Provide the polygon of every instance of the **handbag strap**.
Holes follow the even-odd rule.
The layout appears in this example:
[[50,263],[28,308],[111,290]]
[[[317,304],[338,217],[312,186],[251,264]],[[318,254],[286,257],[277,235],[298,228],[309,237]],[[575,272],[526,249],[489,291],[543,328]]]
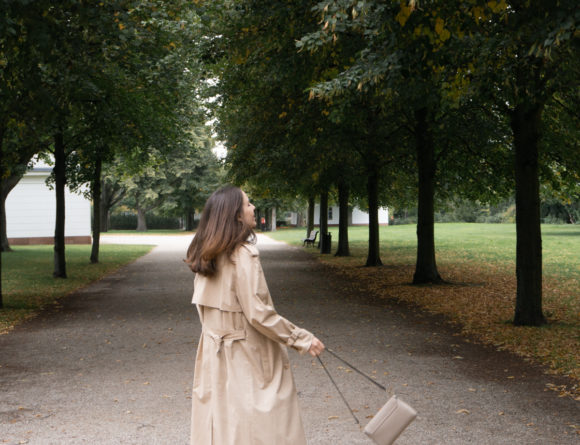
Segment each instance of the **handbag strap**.
[[374,384],[380,388],[385,391],[387,391],[387,389],[371,377],[366,374],[357,368],[353,365],[349,363],[336,354],[335,352],[328,348],[326,348],[327,353],[328,352],[339,360],[358,373]]
[[[354,366],[343,359],[330,349],[326,347],[326,351],[342,362],[355,371],[364,377],[383,390],[386,391],[385,387],[377,382],[369,376]],[[319,356],[316,357],[320,363],[331,381],[340,395],[343,401],[348,408],[356,423],[360,424],[359,420],[354,413],[352,409],[346,400],[343,394],[340,390],[338,386],[329,372],[324,363]]]
[[321,364],[326,373],[336,389],[340,395],[343,401],[348,408],[356,423],[360,424],[359,420],[358,419],[354,413],[352,409],[346,400],[343,394],[332,377],[328,370],[320,358],[320,356],[317,356],[317,358]]

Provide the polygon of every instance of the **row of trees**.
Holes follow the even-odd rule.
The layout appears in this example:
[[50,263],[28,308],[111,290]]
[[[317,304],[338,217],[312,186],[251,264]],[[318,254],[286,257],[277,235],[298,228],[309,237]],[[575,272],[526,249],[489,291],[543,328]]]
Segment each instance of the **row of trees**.
[[131,193],[137,210],[162,205],[190,214],[217,182],[218,165],[208,150],[211,143],[204,127],[206,105],[214,109],[219,137],[226,142],[231,179],[250,188],[252,195],[268,201],[299,196],[308,200],[311,214],[315,197],[319,197],[322,215],[327,212],[328,193],[336,190],[341,210],[338,255],[348,255],[347,208],[354,201],[370,210],[368,266],[380,265],[377,209],[381,204],[398,208],[418,204],[416,283],[442,283],[436,264],[433,222],[435,200],[458,196],[490,203],[515,191],[517,212],[517,293],[514,323],[537,325],[545,322],[541,306],[541,243],[539,205],[540,183],[562,197],[578,194],[578,26],[580,14],[574,0],[530,2],[526,0],[381,1],[327,0],[314,5],[306,0],[241,1],[104,0],[100,2],[31,0],[13,0],[0,3],[0,147],[1,205],[35,153],[52,153],[57,204],[54,277],[65,277],[64,234],[64,187],[89,183],[95,211],[92,261],[97,261],[100,217],[122,192]]
[[[435,222],[464,222],[487,223],[515,223],[515,197],[511,197],[491,204],[482,204],[476,201],[461,199],[452,199],[448,201],[436,203]],[[542,187],[541,194],[541,220],[543,224],[577,224],[580,220],[580,200],[571,203],[567,198],[564,202],[552,194],[546,195],[542,193],[547,187]],[[416,208],[408,208],[404,209],[390,209],[394,224],[402,224],[417,223],[417,213]]]
[[218,80],[215,88],[218,131],[228,148],[227,160],[233,180],[252,189],[253,196],[304,196],[311,204],[318,195],[325,215],[329,189],[337,191],[342,213],[337,254],[348,255],[347,221],[345,209],[355,199],[369,207],[370,218],[367,266],[380,266],[377,210],[380,204],[402,208],[416,202],[418,207],[417,239],[418,245],[414,283],[442,283],[435,260],[434,201],[454,195],[490,203],[515,191],[517,212],[517,291],[514,324],[539,325],[546,322],[542,310],[542,273],[539,190],[540,182],[569,196],[577,196],[579,187],[578,124],[579,34],[580,13],[574,0],[528,2],[524,0],[483,1],[479,0],[383,1],[326,0],[315,5],[307,1],[263,1],[208,2],[207,45]]
[[83,184],[90,184],[89,193],[94,205],[92,262],[98,262],[101,203],[101,195],[106,199],[105,210],[111,203],[111,191],[121,186],[126,189],[149,190],[146,181],[163,181],[165,190],[155,192],[158,196],[135,194],[138,207],[171,195],[172,202],[165,205],[186,212],[190,211],[192,203],[212,187],[213,178],[199,179],[203,175],[217,175],[218,165],[210,150],[211,139],[204,128],[205,112],[198,93],[203,74],[198,49],[200,22],[195,5],[185,0],[167,1],[105,0],[99,2],[31,0],[13,0],[0,2],[0,162],[3,250],[9,249],[5,233],[4,203],[7,195],[23,174],[35,154],[47,155],[54,163],[53,178],[57,202],[54,277],[66,278],[64,234],[65,207],[63,190],[67,184],[72,190]]
[[137,173],[128,172],[123,160],[118,158],[108,163],[102,176],[101,205],[101,222],[100,227],[103,232],[109,230],[109,219],[112,209],[117,206],[129,207],[137,213],[136,231],[147,231],[146,216],[152,212],[167,216],[184,217],[186,230],[193,230],[195,210],[202,208],[209,194],[217,188],[224,175],[220,163],[212,151],[214,143],[208,126],[202,125],[191,128],[187,141],[169,149],[164,146],[164,153],[154,147],[148,147],[148,162],[139,166]]

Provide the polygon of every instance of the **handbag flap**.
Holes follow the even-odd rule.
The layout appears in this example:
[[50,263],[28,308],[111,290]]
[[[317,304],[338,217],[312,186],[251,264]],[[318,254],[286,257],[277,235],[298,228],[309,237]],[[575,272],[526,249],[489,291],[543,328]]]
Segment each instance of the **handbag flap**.
[[393,395],[366,426],[364,432],[379,445],[387,445],[392,443],[416,417],[417,413],[414,409]]
[[380,427],[383,422],[391,416],[397,407],[397,400],[396,396],[392,396],[379,411],[367,425],[365,428],[365,432],[372,434]]

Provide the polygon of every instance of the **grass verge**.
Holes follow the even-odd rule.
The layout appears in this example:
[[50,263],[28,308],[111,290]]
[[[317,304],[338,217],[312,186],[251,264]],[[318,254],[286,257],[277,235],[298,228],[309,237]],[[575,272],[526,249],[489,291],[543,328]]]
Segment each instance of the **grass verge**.
[[91,245],[67,245],[66,250],[68,279],[56,279],[52,277],[54,252],[52,245],[21,246],[13,246],[13,252],[2,252],[2,282],[4,307],[0,311],[0,334],[6,333],[19,323],[36,315],[44,308],[54,304],[62,297],[93,282],[148,253],[155,246],[133,245],[100,245],[100,262],[92,265],[89,261]]
[[[516,226],[507,224],[451,224],[436,224],[435,231],[438,268],[442,277],[453,284],[430,286],[411,286],[416,252],[416,227],[412,225],[381,227],[381,258],[385,267],[375,268],[360,267],[366,262],[368,230],[365,226],[349,228],[351,257],[335,257],[331,255],[320,255],[316,249],[305,247],[323,262],[338,270],[362,288],[381,298],[401,300],[418,306],[424,310],[443,315],[463,332],[478,341],[511,351],[531,361],[547,365],[550,373],[570,376],[575,383],[565,387],[551,388],[580,401],[580,255],[580,227],[568,225],[542,225],[544,282],[543,287],[543,308],[549,323],[541,328],[517,327],[512,325],[516,291],[515,262]],[[267,234],[273,238],[301,247],[306,229],[287,229]],[[334,248],[338,237],[338,228],[331,228]]]
[[195,232],[173,229],[155,229],[151,230],[144,231],[128,230],[111,230],[100,234],[106,236],[113,235],[127,235],[131,236],[164,235],[191,235]]

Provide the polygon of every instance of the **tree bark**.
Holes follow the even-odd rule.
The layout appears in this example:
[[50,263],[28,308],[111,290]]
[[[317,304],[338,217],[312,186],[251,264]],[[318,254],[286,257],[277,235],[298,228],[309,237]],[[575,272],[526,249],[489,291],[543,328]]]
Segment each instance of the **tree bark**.
[[147,231],[146,216],[146,210],[141,207],[137,201],[136,207],[137,209],[137,219],[138,221],[136,231]]
[[319,225],[320,230],[319,237],[319,244],[321,253],[331,253],[327,242],[328,226],[328,191],[323,191],[320,196],[320,202]]
[[92,248],[90,258],[90,262],[94,264],[99,262],[100,233],[101,231],[100,227],[101,221],[101,182],[102,160],[99,155],[96,160],[93,180],[91,185],[92,189],[93,205],[93,233]]
[[277,219],[276,208],[274,205],[271,210],[272,220],[272,224],[271,229],[272,231],[276,231],[277,227]]
[[194,222],[195,210],[193,209],[188,209],[186,215],[185,231],[193,231],[194,229]]
[[268,208],[263,208],[265,223],[265,230],[268,231],[271,224],[271,212],[268,211]]
[[101,190],[100,209],[99,213],[100,217],[100,226],[101,232],[107,232],[109,228],[108,219],[109,209],[107,205],[110,199],[108,195],[109,193],[109,189],[105,181],[103,179],[101,182]]
[[368,225],[369,235],[368,253],[365,267],[375,267],[382,266],[380,255],[379,225],[378,218],[378,177],[379,173],[378,168],[374,165],[370,165],[367,170],[368,175],[367,182],[367,189],[369,212],[369,227]]
[[306,236],[307,238],[311,235],[310,234],[314,229],[314,224],[315,202],[315,197],[316,196],[312,195],[308,197],[308,201],[307,222],[307,231]]
[[[0,125],[0,214],[0,233],[5,234],[6,230],[5,205],[3,178],[4,178],[4,162],[3,151],[4,125],[4,121]],[[4,252],[3,239],[2,244],[0,250],[0,308],[4,307],[3,299],[2,282],[2,252]]]
[[349,247],[348,231],[349,227],[348,221],[349,213],[349,186],[343,181],[338,182],[339,212],[339,226],[338,247],[335,256],[350,256]]
[[1,184],[2,188],[0,195],[1,202],[0,203],[0,215],[2,226],[0,231],[1,241],[1,251],[11,251],[11,250],[7,236],[7,231],[6,218],[5,205],[7,197],[12,189],[16,186],[21,179],[23,175],[18,174],[1,180]]
[[110,210],[125,196],[125,190],[120,187],[111,184],[107,181],[103,180],[101,184],[101,188],[102,192],[101,197],[101,232],[107,232],[110,226]]
[[428,283],[439,284],[443,282],[438,272],[436,264],[434,234],[434,190],[436,165],[433,140],[428,117],[428,110],[425,108],[415,111],[415,123],[416,151],[418,170],[418,211],[417,234],[417,256],[416,267],[413,279],[413,284],[421,284]]
[[56,133],[54,140],[55,145],[54,149],[55,163],[54,168],[56,203],[56,214],[54,244],[54,268],[53,277],[58,278],[67,278],[66,270],[65,247],[65,196],[66,174],[66,157],[63,137],[63,133]]
[[[0,310],[4,306],[3,302],[2,279],[2,253],[5,251],[3,247],[0,251]],[[2,158],[2,152],[1,141],[0,144],[0,194],[1,196],[3,191],[2,178],[3,173]],[[0,220],[0,231],[5,232],[5,217]],[[0,204],[3,217],[4,215],[4,201],[2,198]]]
[[510,121],[514,138],[515,160],[516,198],[516,267],[517,289],[514,325],[538,326],[546,323],[542,308],[542,247],[540,217],[540,207],[538,165],[538,147],[540,139],[541,117],[544,106],[537,104],[527,107],[522,105],[516,106],[510,117]]

